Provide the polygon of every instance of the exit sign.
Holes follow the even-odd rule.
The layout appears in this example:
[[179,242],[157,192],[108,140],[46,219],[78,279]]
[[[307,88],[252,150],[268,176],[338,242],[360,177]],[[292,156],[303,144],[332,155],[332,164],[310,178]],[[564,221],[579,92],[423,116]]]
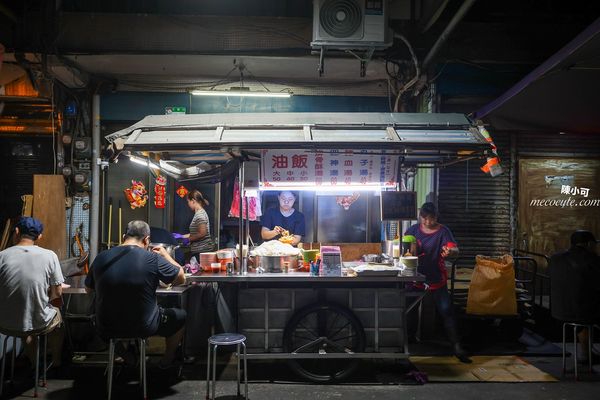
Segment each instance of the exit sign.
[[165,113],[166,115],[177,114],[186,114],[186,107],[165,107]]

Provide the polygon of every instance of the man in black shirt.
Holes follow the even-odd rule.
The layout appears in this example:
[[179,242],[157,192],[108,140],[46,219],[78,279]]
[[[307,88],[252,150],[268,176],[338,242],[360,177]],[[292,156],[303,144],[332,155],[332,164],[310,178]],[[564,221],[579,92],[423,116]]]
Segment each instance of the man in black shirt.
[[[562,321],[586,324],[595,324],[600,322],[600,259],[595,251],[597,241],[592,233],[588,231],[578,230],[571,235],[571,247],[566,251],[553,255],[550,260],[549,267],[551,282],[551,292],[552,316]],[[589,333],[587,329],[582,329],[578,334],[584,362],[588,354],[588,337]]]
[[161,308],[157,305],[156,290],[160,281],[168,284],[179,285],[185,282],[183,268],[161,247],[154,248],[152,252],[147,251],[150,240],[150,227],[144,221],[130,221],[123,239],[123,244],[100,253],[94,261],[85,282],[88,291],[94,290],[96,294],[95,307],[97,329],[103,337],[109,338],[162,336],[166,338],[166,348],[165,355],[159,365],[168,367],[173,361],[176,350],[182,339],[186,314],[184,310],[175,308]]

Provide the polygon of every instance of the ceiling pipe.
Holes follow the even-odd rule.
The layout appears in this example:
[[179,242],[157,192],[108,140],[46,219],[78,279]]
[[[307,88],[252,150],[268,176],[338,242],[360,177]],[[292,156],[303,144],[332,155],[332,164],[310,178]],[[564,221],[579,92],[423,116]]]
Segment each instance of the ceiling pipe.
[[18,23],[18,19],[15,13],[10,9],[6,6],[0,3],[0,14],[4,15],[14,23]]
[[94,93],[92,101],[92,189],[90,219],[90,236],[89,241],[90,249],[89,259],[91,264],[99,252],[100,210],[100,167],[99,163],[100,159],[101,140],[100,123],[100,96]]
[[424,59],[422,65],[422,69],[425,70],[427,69],[434,58],[439,52],[441,48],[447,40],[457,25],[462,19],[466,14],[475,2],[477,0],[465,0],[432,47],[429,52]]
[[425,33],[426,32],[436,23],[443,12],[446,8],[449,2],[449,0],[443,0],[436,10],[431,16],[425,25],[423,25],[420,31],[421,33]]

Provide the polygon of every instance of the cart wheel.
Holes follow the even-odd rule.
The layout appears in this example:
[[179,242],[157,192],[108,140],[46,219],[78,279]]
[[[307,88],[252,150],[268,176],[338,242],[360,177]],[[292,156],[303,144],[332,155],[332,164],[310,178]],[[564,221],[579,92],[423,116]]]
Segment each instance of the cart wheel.
[[[352,353],[364,351],[366,342],[364,330],[359,320],[348,308],[332,303],[320,303],[307,306],[294,314],[286,326],[283,337],[283,347],[285,352],[292,353]],[[329,382],[344,379],[353,373],[359,365],[359,359],[325,359],[315,358],[313,359],[294,359],[288,360],[290,367],[298,374],[303,377],[316,382]]]

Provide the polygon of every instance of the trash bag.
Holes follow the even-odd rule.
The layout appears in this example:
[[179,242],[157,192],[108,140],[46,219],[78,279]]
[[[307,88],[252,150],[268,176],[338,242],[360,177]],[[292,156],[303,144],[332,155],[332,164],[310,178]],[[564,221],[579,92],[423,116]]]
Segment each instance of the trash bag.
[[501,257],[490,257],[479,255],[476,256],[476,263],[471,282],[469,287],[467,305],[467,314],[484,315],[517,315],[517,308],[515,288],[515,280],[514,261],[511,255],[506,254]]

